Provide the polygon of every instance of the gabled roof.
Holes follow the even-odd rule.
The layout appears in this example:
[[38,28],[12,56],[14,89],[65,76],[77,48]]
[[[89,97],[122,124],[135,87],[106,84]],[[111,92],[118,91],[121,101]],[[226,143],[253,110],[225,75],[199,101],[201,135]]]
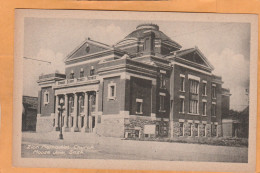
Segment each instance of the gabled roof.
[[175,55],[177,59],[178,58],[184,61],[186,61],[197,64],[197,65],[204,66],[206,68],[210,69],[211,71],[215,68],[213,66],[203,54],[198,48],[199,47],[194,47],[196,48],[191,48],[183,50],[177,51]]
[[67,60],[71,60],[71,59],[80,57],[85,56],[89,54],[97,53],[98,52],[112,49],[112,47],[103,43],[98,42],[90,39],[91,38],[89,38],[85,40],[77,47],[70,53],[67,56],[65,60],[65,63]]

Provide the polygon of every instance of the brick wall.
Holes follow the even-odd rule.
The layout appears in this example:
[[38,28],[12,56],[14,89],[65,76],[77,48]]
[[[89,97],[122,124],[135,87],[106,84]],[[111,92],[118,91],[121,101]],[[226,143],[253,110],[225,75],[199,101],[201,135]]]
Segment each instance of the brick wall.
[[[52,112],[53,114],[55,111],[55,99],[54,90],[50,87],[45,87],[47,88],[42,88],[41,96],[42,97],[38,99],[41,99],[41,115],[44,116],[50,116]],[[45,91],[49,92],[49,103],[47,104],[44,103],[44,95]]]
[[150,80],[140,79],[142,78],[131,77],[130,82],[130,114],[132,115],[136,115],[137,110],[137,106],[136,99],[143,99],[142,110],[143,108],[143,114],[140,114],[140,116],[150,116],[151,114],[151,85],[152,85]]
[[[104,79],[103,88],[103,115],[112,114],[119,114],[119,110],[120,102],[124,102],[123,101],[121,96],[123,92],[124,94],[124,89],[123,91],[121,85],[120,81],[120,77],[118,76],[116,77],[106,78]],[[108,86],[110,83],[114,83],[116,86],[116,95],[115,99],[109,99],[108,96]]]

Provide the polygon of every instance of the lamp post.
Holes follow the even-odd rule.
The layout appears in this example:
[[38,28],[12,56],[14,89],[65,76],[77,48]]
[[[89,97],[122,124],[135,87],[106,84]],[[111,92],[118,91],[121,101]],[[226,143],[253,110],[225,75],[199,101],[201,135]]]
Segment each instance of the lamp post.
[[64,110],[63,105],[64,107],[64,100],[62,97],[60,100],[60,105],[58,109],[59,110],[60,118],[60,130],[59,139],[63,139],[62,128],[62,114]]

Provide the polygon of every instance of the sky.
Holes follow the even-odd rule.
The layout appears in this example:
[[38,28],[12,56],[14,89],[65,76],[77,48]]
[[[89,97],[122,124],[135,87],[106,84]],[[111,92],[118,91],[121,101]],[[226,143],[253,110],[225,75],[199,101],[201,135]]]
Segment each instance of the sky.
[[205,22],[193,22],[155,21],[125,20],[101,20],[75,19],[35,18],[25,18],[24,25],[24,57],[42,60],[51,62],[51,64],[27,59],[23,60],[23,94],[29,96],[37,96],[38,88],[37,81],[40,74],[47,74],[57,71],[64,73],[65,69],[64,60],[68,54],[76,48],[80,44],[89,37],[94,40],[111,45],[115,44],[130,33],[135,30],[136,26],[143,23],[153,23],[159,25],[161,31],[163,32],[173,40],[182,45],[182,49],[190,48],[197,46],[213,65],[215,69],[213,73],[221,76],[224,82],[223,87],[229,88],[232,95],[230,99],[230,108],[239,111],[244,109],[248,104],[248,97],[244,90],[249,88],[249,72],[250,50],[250,24],[246,23],[227,23]]

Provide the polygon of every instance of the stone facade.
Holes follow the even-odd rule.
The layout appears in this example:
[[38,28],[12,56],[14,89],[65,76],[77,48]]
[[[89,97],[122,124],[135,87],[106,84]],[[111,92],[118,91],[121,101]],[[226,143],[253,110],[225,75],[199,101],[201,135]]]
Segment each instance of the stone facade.
[[[144,117],[132,116],[128,117],[130,118],[125,118],[125,138],[145,138],[150,137],[148,138],[164,137],[168,137],[169,126],[169,122],[168,121],[160,120],[153,120],[152,118],[148,117]],[[148,133],[144,130],[147,125],[153,127],[154,127],[154,133]]]

